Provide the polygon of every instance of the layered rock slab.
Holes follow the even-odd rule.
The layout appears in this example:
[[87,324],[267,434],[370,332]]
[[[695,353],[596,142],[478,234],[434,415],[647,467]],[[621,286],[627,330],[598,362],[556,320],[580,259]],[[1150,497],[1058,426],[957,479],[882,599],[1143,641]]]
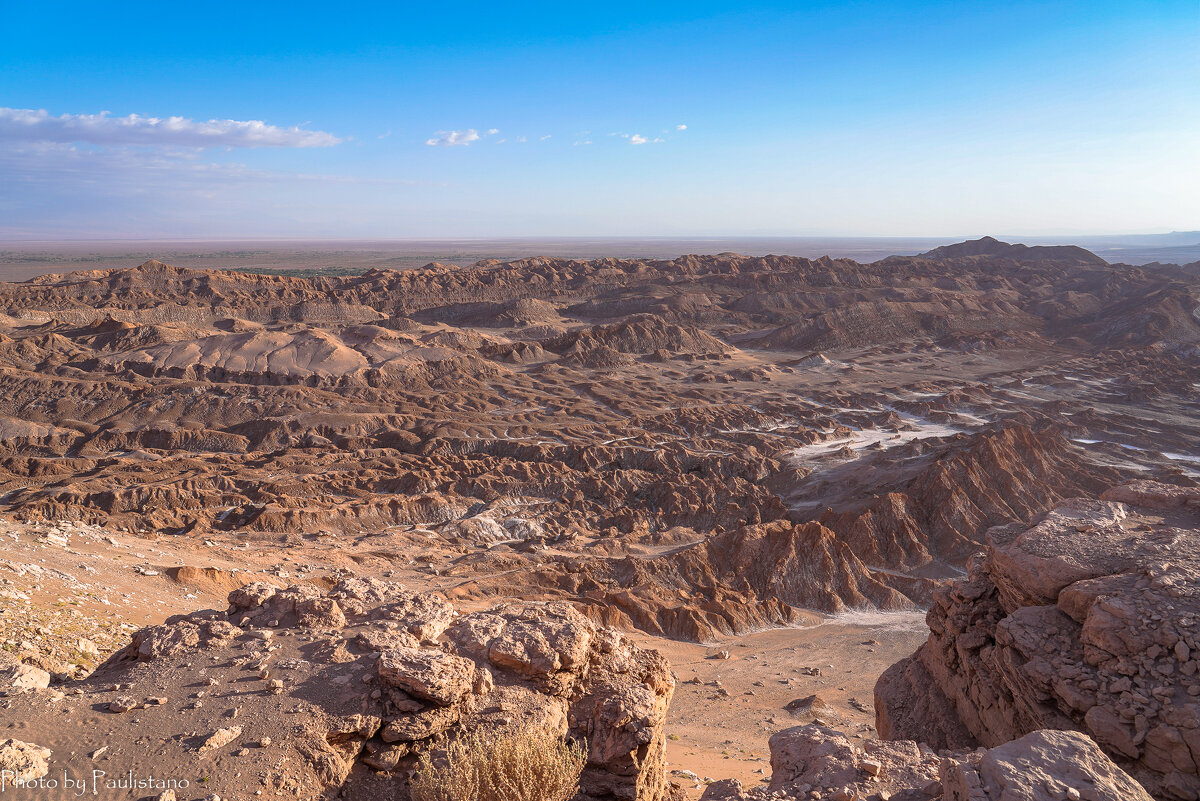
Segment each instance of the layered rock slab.
[[1032,527],[1010,526],[990,530],[987,556],[972,563],[967,578],[939,591],[928,615],[931,637],[913,656],[888,669],[876,686],[877,726],[882,737],[923,740],[935,747],[996,746],[1042,728],[1083,731],[1158,798],[1192,801],[1200,797],[1200,547],[1200,490],[1140,481],[1106,491],[1100,500],[1073,500],[1062,503]]

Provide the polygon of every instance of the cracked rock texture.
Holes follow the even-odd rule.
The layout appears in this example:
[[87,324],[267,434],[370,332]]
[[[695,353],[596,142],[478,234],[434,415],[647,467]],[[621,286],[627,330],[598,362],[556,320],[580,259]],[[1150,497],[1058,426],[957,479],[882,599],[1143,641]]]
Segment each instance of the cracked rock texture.
[[986,557],[971,564],[967,578],[939,591],[927,618],[931,633],[927,642],[911,657],[891,667],[876,684],[877,727],[882,737],[920,740],[936,748],[995,747],[1043,728],[1084,732],[1158,799],[1196,801],[1200,792],[1200,490],[1138,481],[1106,491],[1100,500],[1066,500],[1031,527],[1008,526],[991,529]]
[[[206,779],[204,789],[226,798],[252,797],[256,791],[299,798],[406,799],[408,774],[420,754],[440,748],[461,731],[501,734],[542,726],[588,745],[579,801],[661,801],[672,792],[664,779],[664,718],[674,687],[668,663],[657,652],[641,649],[616,632],[596,626],[568,605],[518,604],[460,616],[440,594],[408,592],[395,583],[351,578],[324,592],[312,584],[280,588],[258,582],[231,592],[229,611],[202,611],[136,632],[130,645],[69,691],[11,688],[5,716],[31,722],[23,734],[53,751],[51,770],[89,775],[94,765],[114,776],[152,764],[158,775]],[[4,752],[25,760],[29,748],[20,742]],[[89,726],[71,731],[59,722],[87,718]],[[114,698],[133,699],[121,712],[108,711]],[[80,756],[99,749],[104,755],[97,763]]]

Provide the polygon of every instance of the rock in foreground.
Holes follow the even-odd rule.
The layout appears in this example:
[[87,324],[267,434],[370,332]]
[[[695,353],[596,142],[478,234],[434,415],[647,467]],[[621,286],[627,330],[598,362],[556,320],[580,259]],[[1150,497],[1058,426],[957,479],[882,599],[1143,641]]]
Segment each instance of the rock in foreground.
[[1040,731],[993,749],[942,756],[912,741],[869,741],[858,747],[842,733],[816,724],[781,731],[770,740],[772,775],[769,786],[745,789],[735,779],[715,783],[707,789],[701,801],[1061,801],[1152,801],[1143,788],[1117,766],[1087,736],[1077,732]]
[[978,752],[961,759],[950,759],[943,762],[941,777],[945,801],[974,801],[978,799],[996,799],[1000,801],[1056,801],[1060,799],[1079,799],[1083,801],[1151,801],[1149,794],[1135,781],[1111,761],[1090,738],[1079,732],[1043,730],[986,751]]
[[931,637],[914,655],[889,669],[876,684],[877,726],[882,737],[917,739],[937,747],[996,746],[1041,728],[1083,731],[1158,798],[1194,801],[1200,796],[1200,567],[1200,491],[1140,481],[1107,491],[1100,501],[1072,500],[1059,506],[1033,527],[1010,526],[991,530],[986,558],[974,564],[967,579],[938,592],[928,616]]
[[[81,694],[32,689],[10,697],[9,717],[30,722],[29,737],[54,751],[53,771],[89,775],[95,766],[113,777],[131,770],[136,779],[152,764],[157,778],[187,779],[193,788],[236,799],[280,792],[292,798],[407,799],[407,776],[419,754],[440,748],[462,730],[500,736],[538,726],[588,744],[588,762],[581,779],[580,801],[660,801],[668,792],[663,769],[664,719],[674,686],[667,662],[655,652],[640,649],[615,632],[597,627],[566,605],[515,605],[461,616],[438,594],[409,592],[394,584],[355,578],[324,592],[312,586],[277,587],[254,583],[231,593],[229,612],[198,612],[137,632],[130,645],[78,686]],[[108,711],[117,698],[133,699],[121,712]],[[98,761],[75,756],[99,751]],[[61,722],[86,721],[76,729]]]

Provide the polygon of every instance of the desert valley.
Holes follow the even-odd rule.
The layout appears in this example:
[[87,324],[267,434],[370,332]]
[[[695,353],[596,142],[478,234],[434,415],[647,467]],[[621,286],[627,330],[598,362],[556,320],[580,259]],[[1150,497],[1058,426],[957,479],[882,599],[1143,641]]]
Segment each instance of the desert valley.
[[0,283],[0,764],[16,797],[76,798],[67,776],[96,783],[107,798],[407,798],[419,758],[462,736],[547,726],[588,749],[577,798],[585,801],[951,799],[1200,799],[1200,264],[1113,264],[1077,246],[1024,246],[985,238],[870,262],[725,253],[664,259],[516,259],[298,278],[147,263]]

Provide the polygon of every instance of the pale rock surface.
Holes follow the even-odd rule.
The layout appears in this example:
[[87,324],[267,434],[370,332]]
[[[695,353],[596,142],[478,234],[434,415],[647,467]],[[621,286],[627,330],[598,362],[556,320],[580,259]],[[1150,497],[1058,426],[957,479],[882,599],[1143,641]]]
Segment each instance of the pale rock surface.
[[780,731],[769,740],[772,773],[769,785],[745,789],[737,780],[724,780],[710,785],[702,797],[703,801],[786,801],[816,799],[823,801],[851,801],[873,797],[889,797],[903,801],[928,801],[935,796],[922,790],[937,780],[940,760],[931,750],[909,741],[872,741],[856,744],[841,732],[821,725],[812,724]]
[[942,766],[941,775],[945,801],[1060,801],[1065,798],[1080,801],[1152,801],[1151,796],[1135,781],[1114,764],[1097,746],[1093,740],[1082,733],[1044,730],[1033,733],[998,747],[960,759],[947,759]]
[[471,689],[475,672],[475,664],[469,660],[448,653],[404,647],[383,651],[377,663],[379,676],[385,684],[405,691],[416,698],[431,702],[440,706],[450,706],[457,702]]
[[46,776],[49,770],[47,761],[51,755],[51,750],[37,745],[10,738],[0,742],[0,774],[6,778],[9,785],[18,782],[28,782]]
[[13,691],[36,689],[46,689],[49,685],[51,676],[49,672],[37,667],[20,663],[17,663],[0,671],[0,690]]

